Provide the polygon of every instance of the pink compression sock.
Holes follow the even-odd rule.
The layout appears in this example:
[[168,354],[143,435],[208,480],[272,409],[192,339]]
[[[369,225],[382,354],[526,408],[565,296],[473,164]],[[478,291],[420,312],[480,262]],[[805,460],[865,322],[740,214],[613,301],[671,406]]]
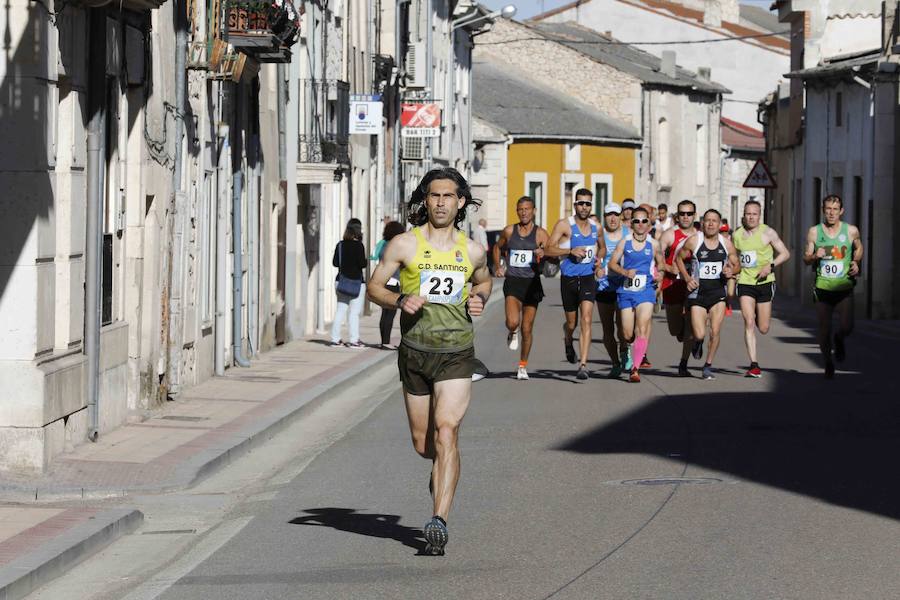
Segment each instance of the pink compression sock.
[[639,368],[642,363],[647,351],[649,341],[648,338],[642,337],[637,337],[632,345],[633,355],[633,363],[635,368]]

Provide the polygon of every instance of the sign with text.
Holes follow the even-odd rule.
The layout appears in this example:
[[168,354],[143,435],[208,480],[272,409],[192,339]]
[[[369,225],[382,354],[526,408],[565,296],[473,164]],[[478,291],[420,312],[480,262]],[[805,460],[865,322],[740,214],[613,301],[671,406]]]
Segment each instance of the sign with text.
[[401,137],[436,137],[440,136],[441,110],[437,103],[402,103],[401,108]]
[[383,105],[380,95],[350,95],[350,107],[349,130],[349,134],[377,135],[382,128]]
[[776,183],[763,159],[758,159],[745,180],[743,184],[743,188],[768,188],[772,189],[777,187]]

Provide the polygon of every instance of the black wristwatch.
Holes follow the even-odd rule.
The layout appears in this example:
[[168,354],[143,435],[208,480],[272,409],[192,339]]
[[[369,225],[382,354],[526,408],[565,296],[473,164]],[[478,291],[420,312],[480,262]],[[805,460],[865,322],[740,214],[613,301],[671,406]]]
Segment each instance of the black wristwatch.
[[400,293],[395,303],[397,307],[398,308],[402,308],[402,304],[404,300],[407,296],[407,294]]

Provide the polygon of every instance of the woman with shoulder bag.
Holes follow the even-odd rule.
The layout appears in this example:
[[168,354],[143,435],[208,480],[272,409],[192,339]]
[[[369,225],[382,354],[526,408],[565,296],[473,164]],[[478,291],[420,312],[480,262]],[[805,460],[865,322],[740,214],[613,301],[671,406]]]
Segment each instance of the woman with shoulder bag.
[[[391,350],[396,348],[391,345],[391,334],[397,310],[395,309],[382,308],[380,323],[381,345],[381,349]],[[382,258],[385,250],[391,239],[405,232],[404,225],[396,221],[391,221],[385,225],[383,232],[383,242],[380,246],[380,250],[377,257],[380,262]],[[399,269],[387,282],[386,286],[389,291],[400,293],[399,274]]]
[[[367,265],[367,255],[362,240],[361,220],[353,218],[348,223],[341,241],[336,245],[333,258],[333,265],[339,269],[336,280],[337,308],[331,331],[331,347],[345,346],[360,350],[366,347],[359,339],[359,321],[365,297],[365,287],[363,271]],[[341,337],[341,330],[346,319],[347,321],[349,312],[349,343],[343,344]]]

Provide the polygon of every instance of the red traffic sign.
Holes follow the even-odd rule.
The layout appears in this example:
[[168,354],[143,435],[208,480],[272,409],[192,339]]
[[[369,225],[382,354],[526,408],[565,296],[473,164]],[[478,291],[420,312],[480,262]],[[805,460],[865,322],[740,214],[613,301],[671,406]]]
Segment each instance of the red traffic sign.
[[758,159],[745,180],[743,184],[743,188],[764,188],[773,189],[777,187],[776,183],[763,159]]

